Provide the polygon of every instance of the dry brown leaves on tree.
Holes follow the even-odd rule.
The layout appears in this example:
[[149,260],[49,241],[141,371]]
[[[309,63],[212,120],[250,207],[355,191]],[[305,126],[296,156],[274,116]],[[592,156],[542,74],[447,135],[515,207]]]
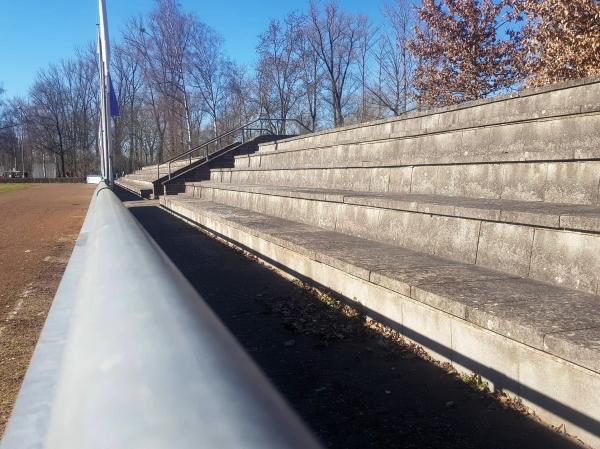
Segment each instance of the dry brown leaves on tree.
[[515,8],[527,18],[523,31],[525,74],[529,76],[527,85],[538,86],[573,79],[600,75],[600,0],[521,0]]
[[416,100],[421,106],[429,107],[446,105],[485,97],[490,94],[514,85],[519,79],[520,71],[518,66],[520,47],[516,34],[507,26],[514,18],[508,8],[510,0],[495,1],[491,0],[425,0],[417,12],[422,25],[415,28],[415,37],[409,44],[409,49],[418,61],[414,77]]

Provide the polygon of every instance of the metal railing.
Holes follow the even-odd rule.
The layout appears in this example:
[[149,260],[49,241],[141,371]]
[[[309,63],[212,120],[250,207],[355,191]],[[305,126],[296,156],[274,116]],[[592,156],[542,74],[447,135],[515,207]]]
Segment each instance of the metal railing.
[[40,448],[49,449],[113,448],[118,449],[154,448],[177,449],[187,448],[312,449],[320,446],[193,288],[104,183],[100,185],[94,195],[85,221],[36,348],[0,447],[4,449]]
[[[259,117],[244,124],[223,133],[191,149],[169,159],[157,165],[157,179],[161,178],[160,166],[167,165],[167,177],[171,180],[172,168],[173,163],[187,158],[190,165],[194,159],[193,155],[197,153],[199,159],[209,160],[210,155],[220,150],[224,142],[233,143],[238,135],[243,143],[252,138],[253,134],[257,132],[261,135],[266,134],[275,134],[274,123],[283,123],[287,125],[288,122],[295,123],[299,130],[301,128],[308,132],[312,131],[296,119],[283,119]],[[211,144],[214,148],[211,153],[210,150]]]

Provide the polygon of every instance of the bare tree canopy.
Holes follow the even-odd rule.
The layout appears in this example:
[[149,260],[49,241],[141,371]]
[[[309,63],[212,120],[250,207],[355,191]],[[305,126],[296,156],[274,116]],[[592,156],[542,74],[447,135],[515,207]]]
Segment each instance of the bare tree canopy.
[[311,0],[309,13],[310,19],[310,27],[308,31],[309,40],[312,50],[319,56],[327,76],[327,89],[330,95],[329,101],[332,112],[334,126],[344,125],[344,109],[349,100],[349,85],[352,80],[352,69],[357,59],[357,49],[361,32],[361,23],[359,17],[342,11],[336,2],[332,1],[321,8],[315,1]]
[[264,115],[280,119],[278,123],[273,124],[276,131],[281,134],[286,134],[286,121],[301,99],[302,60],[300,56],[301,34],[300,30],[303,25],[303,18],[294,14],[290,14],[282,21],[271,21],[266,32],[259,36],[259,43],[257,47],[258,58],[257,75],[259,86],[259,94],[261,111]]
[[[258,116],[271,119],[271,131],[283,134],[291,132],[289,120],[297,120],[312,130],[404,114],[415,107],[426,108],[480,98],[515,89],[600,74],[600,0],[387,0],[382,9],[383,22],[345,10],[334,0],[307,0],[305,12],[291,12],[279,19],[273,19],[257,38],[255,63],[243,66],[226,55],[224,38],[192,12],[185,11],[177,0],[155,0],[151,13],[130,19],[112,50],[112,81],[118,96],[120,116],[113,118],[115,166],[117,172],[131,171],[151,163],[162,161]],[[98,65],[94,43],[77,50],[74,56],[41,69],[26,98],[7,98],[0,85],[0,169],[30,172],[40,163],[55,166],[58,176],[79,176],[98,171]]]

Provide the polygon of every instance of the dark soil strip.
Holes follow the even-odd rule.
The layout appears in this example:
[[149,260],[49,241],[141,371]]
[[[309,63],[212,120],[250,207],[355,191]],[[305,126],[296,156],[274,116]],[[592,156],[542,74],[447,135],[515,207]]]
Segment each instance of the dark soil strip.
[[[155,205],[132,203],[129,209],[194,286],[280,391],[327,446],[334,448],[459,448],[540,449],[581,447],[574,441],[509,407],[484,392],[477,391],[477,381],[466,382],[445,369],[423,359],[417,350],[399,342],[396,336],[367,321],[352,309],[286,280],[267,268],[186,224]],[[122,199],[131,199],[123,192]]]

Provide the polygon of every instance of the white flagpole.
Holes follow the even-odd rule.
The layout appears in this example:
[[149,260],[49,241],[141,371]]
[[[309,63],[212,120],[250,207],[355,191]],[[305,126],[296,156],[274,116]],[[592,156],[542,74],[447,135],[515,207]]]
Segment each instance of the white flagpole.
[[99,80],[99,106],[100,108],[98,136],[98,145],[100,161],[100,166],[102,179],[106,179],[105,148],[105,121],[106,117],[105,112],[104,76],[103,62],[101,46],[100,30],[98,25],[97,36],[97,50],[98,58]]
[[99,0],[99,13],[100,21],[99,30],[102,72],[103,76],[101,80],[102,92],[102,99],[103,109],[102,113],[104,120],[103,132],[104,136],[104,145],[105,179],[110,186],[113,182],[112,160],[113,156],[112,148],[110,103],[109,96],[109,75],[110,53],[106,11],[105,0]]

